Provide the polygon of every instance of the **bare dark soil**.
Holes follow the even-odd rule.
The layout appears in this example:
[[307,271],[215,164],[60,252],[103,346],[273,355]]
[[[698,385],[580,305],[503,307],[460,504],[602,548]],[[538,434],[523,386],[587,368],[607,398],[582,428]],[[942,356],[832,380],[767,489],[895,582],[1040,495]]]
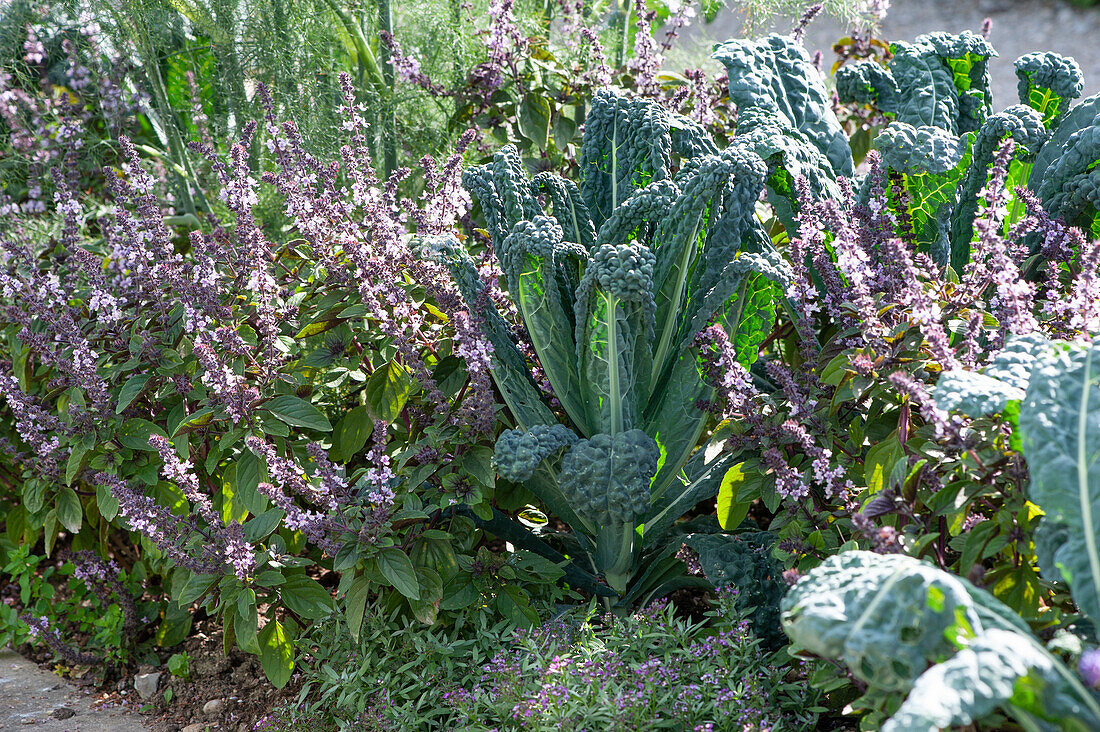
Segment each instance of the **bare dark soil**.
[[[149,715],[150,728],[156,732],[176,732],[191,724],[203,724],[218,730],[250,730],[255,722],[266,714],[282,700],[296,696],[300,684],[294,679],[282,690],[276,689],[267,682],[258,659],[235,648],[231,649],[228,656],[224,653],[222,632],[209,627],[209,633],[201,630],[173,649],[175,653],[186,652],[190,658],[189,680],[169,675],[165,667],[154,670],[163,671],[158,695],[151,701],[156,703]],[[172,690],[171,701],[166,703],[164,697],[165,690]]]

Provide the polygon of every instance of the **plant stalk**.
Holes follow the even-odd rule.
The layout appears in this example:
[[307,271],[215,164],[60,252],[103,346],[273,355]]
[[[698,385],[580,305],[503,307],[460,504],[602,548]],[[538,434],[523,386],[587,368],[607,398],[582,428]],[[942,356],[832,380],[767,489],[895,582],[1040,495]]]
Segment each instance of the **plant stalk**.
[[[379,44],[383,82],[386,92],[383,102],[382,142],[384,178],[388,180],[397,167],[396,132],[397,128],[394,101],[395,77],[391,51],[386,43]],[[378,0],[379,29],[392,38],[393,28],[392,8],[390,0]]]

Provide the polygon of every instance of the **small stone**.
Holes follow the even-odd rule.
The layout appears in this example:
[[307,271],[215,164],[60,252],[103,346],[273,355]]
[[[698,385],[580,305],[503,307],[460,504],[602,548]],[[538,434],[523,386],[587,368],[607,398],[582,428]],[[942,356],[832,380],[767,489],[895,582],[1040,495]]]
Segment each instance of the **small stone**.
[[224,709],[225,703],[222,699],[214,699],[205,703],[202,709],[203,714],[208,717],[215,717],[220,715]]
[[75,716],[75,711],[67,707],[59,707],[53,710],[52,715],[55,719],[64,720]]
[[190,724],[184,727],[180,732],[205,732],[206,728],[206,725],[202,723],[197,723],[193,724]]
[[139,674],[134,677],[134,688],[139,694],[143,700],[149,700],[156,694],[162,672]]

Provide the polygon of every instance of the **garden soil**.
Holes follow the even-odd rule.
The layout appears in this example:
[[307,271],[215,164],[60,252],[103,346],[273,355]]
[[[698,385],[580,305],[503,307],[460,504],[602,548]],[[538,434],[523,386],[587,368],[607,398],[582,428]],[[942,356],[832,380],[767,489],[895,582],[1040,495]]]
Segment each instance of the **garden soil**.
[[[985,17],[993,21],[990,40],[1000,55],[990,63],[995,111],[1018,102],[1013,61],[1028,52],[1047,50],[1075,58],[1084,72],[1084,97],[1100,92],[1100,7],[1076,7],[1063,0],[893,0],[878,37],[888,40],[913,40],[916,36],[935,30],[958,32],[965,30],[979,31]],[[725,11],[710,24],[695,27],[684,41],[696,49],[684,49],[692,57],[702,56],[713,42],[738,37],[745,18],[735,9]],[[827,68],[835,58],[831,50],[833,42],[847,34],[845,26],[831,17],[821,16],[806,31],[806,45],[810,53],[821,49]],[[791,19],[778,19],[771,28],[778,32],[788,33],[792,27]]]
[[[191,725],[204,725],[190,729],[201,730],[208,725],[210,730],[250,730],[255,722],[288,698],[296,697],[299,686],[294,678],[283,690],[277,690],[267,682],[257,658],[233,648],[228,655],[224,654],[222,633],[210,622],[204,632],[200,630],[171,651],[187,653],[190,659],[189,680],[169,675],[164,667],[154,669],[163,672],[158,693],[152,701],[157,705],[150,713],[147,723],[153,732],[179,732]],[[169,688],[172,693],[170,702],[165,702],[164,695]]]

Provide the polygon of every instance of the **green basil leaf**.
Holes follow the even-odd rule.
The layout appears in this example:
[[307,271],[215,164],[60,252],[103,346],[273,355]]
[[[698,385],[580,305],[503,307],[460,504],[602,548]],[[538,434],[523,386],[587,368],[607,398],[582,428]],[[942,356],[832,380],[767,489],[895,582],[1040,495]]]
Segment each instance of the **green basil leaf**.
[[80,500],[73,489],[69,487],[63,487],[58,495],[56,507],[58,519],[64,527],[74,534],[78,532],[82,526],[83,510]]
[[294,646],[283,625],[278,620],[271,620],[260,631],[257,638],[260,649],[261,665],[269,681],[277,688],[283,688],[289,680],[294,667]]
[[311,620],[318,620],[328,616],[332,610],[332,598],[328,591],[317,582],[307,576],[300,574],[286,576],[286,580],[279,588],[280,596],[284,604],[291,610],[302,617]]
[[365,576],[359,575],[353,581],[344,598],[344,611],[350,634],[354,642],[358,642],[360,630],[364,616],[370,582]]
[[292,395],[281,395],[264,404],[265,409],[287,425],[320,431],[331,431],[332,427],[326,417],[311,403]]
[[116,414],[122,414],[125,410],[141,392],[151,377],[150,373],[132,377],[124,384],[119,393],[116,409]]
[[167,437],[165,430],[159,426],[147,420],[135,418],[126,421],[122,427],[116,434],[118,441],[124,446],[136,450],[150,452],[157,452],[149,443],[149,437],[154,434]]
[[414,567],[408,556],[402,551],[395,547],[386,547],[381,550],[377,559],[379,570],[388,582],[403,595],[412,600],[420,600],[420,593]]

